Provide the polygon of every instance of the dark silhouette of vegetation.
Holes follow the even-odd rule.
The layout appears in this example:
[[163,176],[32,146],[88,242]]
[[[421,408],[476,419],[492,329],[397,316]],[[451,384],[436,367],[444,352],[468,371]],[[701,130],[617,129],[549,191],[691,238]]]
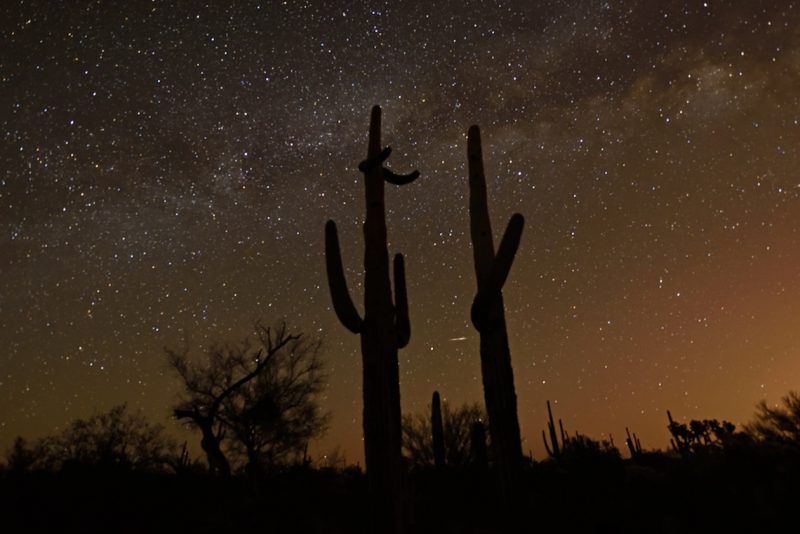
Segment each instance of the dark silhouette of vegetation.
[[36,464],[37,458],[37,453],[32,446],[28,444],[27,440],[21,436],[17,436],[15,439],[11,448],[7,454],[7,461],[6,468],[13,472],[23,472],[29,470]]
[[643,452],[639,438],[626,427],[625,429],[626,433],[626,445],[630,454],[631,458],[639,457]]
[[470,431],[470,454],[475,468],[481,471],[487,470],[489,465],[488,456],[487,437],[484,423],[481,420],[473,421]]
[[309,441],[321,435],[326,427],[328,415],[319,409],[319,396],[324,388],[325,380],[320,340],[307,338],[302,334],[290,334],[284,322],[274,327],[255,326],[256,347],[248,340],[232,346],[214,346],[209,349],[203,362],[191,361],[187,351],[167,351],[169,365],[180,378],[183,390],[174,410],[175,417],[189,421],[202,435],[201,447],[205,453],[211,474],[230,476],[231,458],[252,475],[295,460],[305,452]]
[[22,437],[18,437],[8,455],[8,468],[15,471],[35,470],[56,472],[66,469],[89,468],[156,472],[174,468],[179,459],[176,443],[165,435],[163,427],[149,423],[140,413],[131,413],[125,404],[120,404],[103,413],[95,414],[85,419],[77,419],[71,423],[60,433],[44,437],[28,445]]
[[363,227],[365,243],[364,264],[364,317],[360,316],[350,296],[343,270],[336,224],[330,219],[325,229],[325,247],[327,276],[334,309],[341,322],[348,330],[361,336],[363,376],[363,415],[365,458],[371,498],[370,508],[373,518],[373,530],[383,532],[403,532],[403,476],[401,460],[401,421],[398,350],[406,346],[410,338],[410,330],[403,255],[394,255],[394,302],[390,280],[384,198],[384,182],[399,185],[409,184],[419,176],[417,171],[401,177],[383,166],[392,149],[381,147],[381,108],[375,105],[371,113],[367,157],[358,166],[364,177],[366,200],[366,217]]
[[[472,452],[472,429],[474,424],[486,419],[486,414],[478,404],[465,404],[452,410],[445,401],[441,406],[441,447],[443,456],[442,465],[455,470],[463,469],[476,461]],[[434,418],[429,417],[425,414],[405,414],[403,418],[403,448],[404,454],[412,468],[429,468],[437,466],[436,438]],[[484,451],[486,447],[484,435],[483,447]],[[434,403],[431,410],[433,412]]]
[[688,425],[674,421],[671,413],[668,409],[667,413],[669,422],[668,429],[671,435],[670,444],[674,451],[685,457],[691,454],[705,453],[715,449],[722,449],[735,438],[741,438],[745,436],[735,433],[735,425],[729,421],[705,420],[691,420]]
[[781,405],[769,406],[765,400],[760,401],[757,406],[754,420],[745,426],[746,432],[756,439],[764,442],[790,446],[791,447],[800,448],[800,394],[792,390],[781,399]]
[[[796,503],[800,495],[800,449],[789,431],[762,430],[760,425],[775,425],[774,411],[779,410],[781,428],[788,429],[786,417],[793,418],[789,401],[777,407],[759,408],[753,421],[742,431],[725,422],[708,419],[673,425],[687,431],[687,455],[649,450],[625,460],[611,444],[572,432],[557,432],[560,456],[523,465],[515,498],[522,508],[515,524],[503,515],[507,508],[496,499],[497,487],[489,482],[491,471],[478,466],[480,439],[460,437],[451,447],[448,428],[456,427],[458,436],[484,434],[479,407],[450,409],[445,402],[441,407],[447,469],[434,469],[432,412],[409,416],[425,444],[417,456],[408,455],[407,507],[409,531],[422,533],[562,530],[566,532],[791,532],[796,530]],[[0,469],[0,500],[3,504],[3,531],[143,532],[173,530],[184,531],[375,532],[363,509],[368,500],[366,476],[356,467],[347,465],[336,451],[314,463],[297,461],[258,475],[260,484],[253,484],[251,475],[235,471],[227,479],[213,475],[208,469],[195,467],[187,451],[164,437],[160,428],[120,405],[107,412],[72,422],[60,433],[30,442],[19,437],[8,451],[6,466]]]
[[474,264],[478,288],[472,305],[471,314],[472,323],[480,335],[480,357],[485,403],[489,418],[492,456],[500,478],[501,493],[504,499],[513,492],[514,480],[519,474],[522,464],[521,440],[517,412],[517,405],[505,317],[502,289],[508,275],[518,248],[524,224],[524,217],[517,213],[512,216],[507,226],[499,247],[495,253],[488,208],[480,133],[478,126],[472,126],[468,133],[469,201],[470,227]]
[[547,434],[542,429],[542,436],[544,443],[545,449],[549,457],[558,460],[566,457],[571,460],[576,459],[590,458],[601,455],[608,455],[619,458],[619,452],[611,441],[597,441],[576,431],[572,437],[564,428],[563,421],[559,418],[558,423],[559,433],[557,433],[549,399],[547,403],[548,416],[547,427],[551,442],[547,442]]

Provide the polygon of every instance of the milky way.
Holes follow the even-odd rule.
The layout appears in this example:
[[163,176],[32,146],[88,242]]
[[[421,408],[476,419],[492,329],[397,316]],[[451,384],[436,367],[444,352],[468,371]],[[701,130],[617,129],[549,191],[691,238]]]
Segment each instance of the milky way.
[[360,301],[364,189],[356,164],[364,157],[369,108],[383,106],[385,141],[395,149],[388,164],[402,173],[417,168],[423,174],[413,185],[386,188],[390,251],[406,255],[413,340],[400,354],[404,411],[424,410],[435,388],[451,403],[482,400],[477,336],[468,319],[475,286],[468,230],[465,131],[476,122],[482,129],[494,231],[499,235],[513,211],[527,216],[522,245],[504,292],[524,447],[540,457],[547,398],[568,428],[601,438],[635,429],[646,448],[666,446],[666,408],[680,419],[715,417],[745,422],[759,399],[775,400],[800,384],[799,171],[800,7],[789,1],[373,2],[217,2],[8,2],[0,10],[0,104],[3,138],[0,163],[0,449],[20,433],[31,438],[123,401],[179,431],[167,417],[178,386],[166,366],[163,348],[188,342],[199,352],[212,341],[235,341],[249,334],[254,320],[286,320],[298,330],[325,338],[330,384],[324,402],[334,415],[320,452],[340,445],[352,461],[361,457],[359,340],[339,325],[331,308],[324,271],[323,229],[326,219],[337,220],[351,290]]

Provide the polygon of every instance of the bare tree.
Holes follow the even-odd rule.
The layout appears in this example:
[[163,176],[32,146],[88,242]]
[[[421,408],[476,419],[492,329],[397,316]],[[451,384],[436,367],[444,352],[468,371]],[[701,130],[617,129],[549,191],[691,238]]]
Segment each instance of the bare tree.
[[176,418],[189,420],[202,434],[201,444],[212,472],[224,476],[231,473],[230,461],[223,451],[223,442],[228,453],[245,459],[248,471],[259,470],[262,465],[278,463],[303,450],[309,441],[324,432],[328,416],[319,410],[318,397],[324,388],[325,378],[319,340],[306,338],[301,334],[290,334],[284,322],[274,327],[254,326],[258,343],[256,347],[247,339],[237,345],[213,346],[208,350],[206,361],[202,363],[190,361],[187,350],[180,352],[167,350],[168,362],[182,380],[183,392],[174,410]]

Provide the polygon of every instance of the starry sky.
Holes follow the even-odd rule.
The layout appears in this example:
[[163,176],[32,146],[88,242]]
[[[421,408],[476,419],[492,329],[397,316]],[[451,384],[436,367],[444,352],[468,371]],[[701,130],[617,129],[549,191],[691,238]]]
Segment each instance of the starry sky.
[[6,0],[0,8],[0,124],[0,451],[17,435],[37,437],[124,400],[179,433],[167,416],[179,386],[167,367],[163,348],[188,341],[197,353],[212,342],[238,340],[250,333],[253,321],[285,319],[303,333],[325,337],[330,384],[322,403],[334,416],[318,452],[340,447],[350,461],[361,460],[360,342],[336,321],[324,273],[323,230],[326,219],[337,220],[351,292],[361,307],[364,198],[358,163],[365,155],[369,108],[382,105],[384,141],[394,148],[388,165],[402,173],[418,168],[422,175],[414,184],[385,189],[390,251],[405,253],[412,327],[411,344],[399,353],[403,411],[424,411],[435,389],[451,404],[482,400],[477,334],[468,321],[475,286],[467,212],[466,132],[470,124],[481,125],[494,233],[498,238],[513,211],[525,214],[527,228],[504,292],[524,449],[542,458],[547,398],[568,429],[622,442],[626,425],[638,434],[645,448],[667,447],[666,409],[680,420],[717,417],[745,423],[760,398],[772,402],[800,384],[800,209],[800,4],[789,1],[347,1],[119,1],[63,2]]

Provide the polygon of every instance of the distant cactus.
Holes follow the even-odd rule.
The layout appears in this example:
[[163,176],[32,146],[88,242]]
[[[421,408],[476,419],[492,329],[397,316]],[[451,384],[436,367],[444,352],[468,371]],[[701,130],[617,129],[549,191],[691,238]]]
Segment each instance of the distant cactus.
[[471,126],[468,135],[469,196],[470,228],[478,290],[472,304],[471,317],[473,324],[480,334],[480,355],[485,401],[489,419],[491,446],[495,463],[501,475],[504,491],[513,491],[511,487],[522,465],[522,452],[517,410],[517,403],[504,312],[502,290],[518,248],[525,219],[518,213],[511,217],[496,254],[494,246],[487,202],[486,183],[483,166],[480,132],[478,126]]
[[445,458],[444,430],[442,421],[441,402],[439,392],[435,391],[432,398],[431,415],[431,421],[434,463],[436,469],[440,470],[444,468],[446,463]]
[[688,436],[685,426],[675,422],[672,417],[671,412],[667,409],[668,422],[669,420],[668,429],[673,437],[670,440],[670,444],[674,452],[678,453],[682,456],[686,456],[688,453]]
[[561,445],[559,445],[558,435],[556,433],[554,421],[551,408],[550,401],[547,399],[548,420],[547,425],[551,441],[551,445],[548,444],[547,438],[544,430],[542,431],[542,435],[546,451],[550,457],[557,458],[561,456],[562,447],[566,446],[569,438],[565,433],[561,419],[559,419],[559,424],[561,440]]
[[[619,452],[614,445],[612,436],[609,440],[598,441],[576,431],[571,437],[565,429],[562,420],[558,420],[559,433],[556,432],[556,427],[549,399],[547,403],[548,417],[547,425],[548,431],[542,430],[542,437],[547,454],[552,458],[556,459],[590,457],[598,455],[611,455],[618,458]],[[551,441],[548,444],[548,433]]]
[[403,255],[394,256],[394,303],[390,281],[384,199],[384,181],[397,185],[409,184],[420,174],[416,171],[404,176],[395,174],[382,166],[392,150],[388,147],[381,149],[381,109],[376,105],[371,112],[367,158],[359,164],[359,170],[363,172],[366,192],[366,217],[363,228],[365,243],[364,268],[364,317],[360,316],[350,296],[344,274],[336,225],[328,220],[325,230],[325,243],[327,275],[334,309],[342,324],[351,332],[360,334],[363,370],[363,418],[365,455],[374,531],[399,532],[403,530],[401,442],[401,416],[399,382],[398,349],[407,345],[410,335]]
[[642,453],[641,443],[635,433],[632,434],[626,426],[626,444],[628,448],[631,458],[635,458],[639,457]]

